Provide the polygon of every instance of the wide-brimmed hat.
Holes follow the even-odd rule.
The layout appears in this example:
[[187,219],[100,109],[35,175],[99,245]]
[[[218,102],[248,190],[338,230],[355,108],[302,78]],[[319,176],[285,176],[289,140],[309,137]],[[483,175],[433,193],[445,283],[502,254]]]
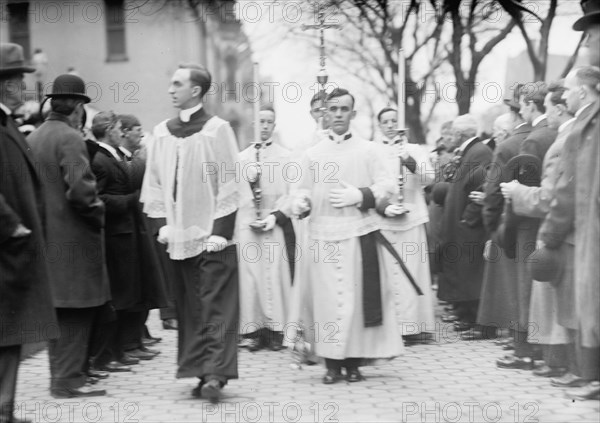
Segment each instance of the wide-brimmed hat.
[[501,182],[509,182],[513,180],[517,180],[520,183],[527,186],[540,186],[542,171],[542,161],[537,156],[530,154],[519,154],[509,160],[501,170]]
[[25,73],[31,73],[36,71],[35,67],[27,66],[24,57],[23,49],[20,45],[12,43],[0,43],[0,76],[4,76],[12,74]]
[[578,19],[573,25],[573,29],[576,31],[585,31],[589,25],[594,24],[600,24],[600,0],[581,0],[581,6],[584,13],[584,16]]
[[46,95],[48,98],[56,98],[65,97],[82,99],[85,103],[89,103],[91,100],[86,94],[84,81],[78,76],[70,74],[64,74],[59,76],[54,80],[51,93]]
[[543,247],[543,248],[534,250],[528,257],[526,261],[529,263],[531,274],[533,279],[540,282],[549,282],[556,286],[559,282],[561,277],[563,264],[565,259],[562,255],[559,249],[550,249]]

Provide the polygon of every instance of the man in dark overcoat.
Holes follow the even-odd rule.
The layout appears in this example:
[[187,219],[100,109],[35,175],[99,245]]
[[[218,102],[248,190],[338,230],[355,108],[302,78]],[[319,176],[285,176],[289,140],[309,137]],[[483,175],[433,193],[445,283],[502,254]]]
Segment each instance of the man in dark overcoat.
[[[516,234],[516,247],[517,283],[516,288],[518,311],[518,317],[512,331],[515,348],[515,352],[496,361],[499,368],[520,369],[533,369],[533,361],[536,356],[541,358],[541,350],[532,346],[527,340],[531,292],[533,280],[526,257],[534,250],[540,219],[532,217],[519,217],[512,227],[506,230],[514,230]],[[543,162],[546,152],[555,140],[557,135],[557,129],[549,127],[545,113],[544,100],[548,92],[546,84],[541,81],[523,85],[520,90],[519,102],[521,106],[520,113],[524,120],[531,125],[531,131],[520,146],[519,154],[529,154],[538,158],[540,162]],[[541,167],[539,171],[541,177]]]
[[42,342],[57,336],[56,319],[51,299],[44,253],[44,196],[41,180],[35,172],[34,159],[24,137],[18,129],[11,115],[22,101],[23,73],[34,72],[34,68],[25,65],[22,47],[9,43],[0,43],[0,323],[0,422],[7,423],[21,421],[13,416],[14,400],[22,344]]
[[[453,136],[454,159],[445,167],[446,182],[434,187],[434,197],[439,204],[444,204],[441,253],[442,273],[439,284],[439,299],[455,304],[456,315],[461,319],[456,324],[457,329],[466,330],[474,326],[479,302],[484,267],[483,254],[486,236],[481,217],[481,206],[468,199],[471,192],[479,189],[484,182],[486,169],[492,158],[492,150],[481,142],[476,136],[478,124],[472,115],[463,115],[454,120],[452,128]],[[446,190],[441,195],[438,190]]]
[[484,189],[484,197],[482,211],[483,222],[487,235],[486,247],[487,257],[484,268],[483,282],[477,320],[480,325],[489,326],[496,326],[500,328],[509,328],[517,315],[516,276],[517,272],[515,262],[503,252],[498,241],[497,232],[504,207],[504,200],[500,191],[501,173],[503,168],[509,160],[517,155],[523,141],[531,130],[531,125],[524,121],[518,112],[513,110],[513,99],[510,103],[513,127],[508,137],[497,142],[492,161],[488,169]]
[[49,352],[51,376],[51,394],[58,398],[104,395],[105,391],[86,385],[87,375],[88,348],[92,326],[102,306],[110,300],[110,294],[104,256],[103,232],[104,220],[104,204],[97,195],[95,178],[91,170],[84,140],[79,128],[84,103],[91,101],[85,94],[84,82],[76,75],[60,75],[54,82],[50,96],[51,111],[46,121],[28,138],[36,160],[37,169],[44,183],[44,192],[46,199],[47,239],[47,257],[53,301],[62,337],[49,343]]

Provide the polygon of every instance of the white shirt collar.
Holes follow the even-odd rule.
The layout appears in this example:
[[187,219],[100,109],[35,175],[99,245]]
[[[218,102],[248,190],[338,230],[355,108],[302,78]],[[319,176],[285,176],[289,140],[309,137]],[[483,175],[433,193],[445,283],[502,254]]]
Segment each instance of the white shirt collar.
[[532,123],[532,127],[534,127],[538,125],[542,120],[546,118],[546,114],[543,114],[534,119]]
[[328,133],[329,139],[334,141],[338,144],[351,138],[352,136],[351,132],[349,130],[343,134],[341,135],[336,134],[333,130],[330,129]]
[[100,141],[97,141],[98,144],[105,149],[110,152],[113,157],[120,161],[122,161],[122,159],[119,155],[116,149],[110,145]]
[[514,128],[514,130],[518,129],[527,124],[527,122],[523,122],[521,123]]
[[128,159],[132,157],[133,155],[133,153],[131,152],[126,148],[122,146],[119,146],[119,149]]
[[473,137],[469,139],[468,139],[462,143],[460,147],[456,150],[456,153],[464,151],[470,143],[477,139],[477,137]]
[[192,108],[180,110],[179,114],[179,118],[184,122],[189,122],[192,115],[198,111],[203,107],[202,103],[200,103]]
[[8,116],[12,115],[12,112],[7,106],[0,102],[0,109],[2,109],[5,113]]
[[589,103],[579,108],[575,114],[575,118],[579,117],[579,116],[586,108],[592,104],[593,103]]
[[567,126],[568,126],[576,120],[576,118],[574,117],[565,122],[559,126],[558,131],[558,133],[560,133],[564,131]]

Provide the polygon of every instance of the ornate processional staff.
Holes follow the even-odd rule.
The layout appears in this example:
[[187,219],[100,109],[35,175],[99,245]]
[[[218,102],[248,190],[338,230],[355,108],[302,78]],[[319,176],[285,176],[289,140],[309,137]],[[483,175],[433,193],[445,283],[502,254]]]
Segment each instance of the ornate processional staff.
[[[341,27],[339,24],[325,23],[326,19],[325,13],[322,6],[316,1],[313,5],[313,9],[317,12],[318,20],[318,24],[302,24],[302,30],[307,31],[305,30],[314,29],[319,30],[320,34],[320,69],[317,75],[317,81],[320,86],[319,91],[325,92],[325,85],[328,81],[328,76],[326,69],[325,35],[325,29],[340,29]],[[319,126],[322,127],[322,119],[319,119]]]
[[253,109],[254,129],[253,127],[254,146],[256,150],[256,158],[257,174],[256,179],[251,185],[256,216],[255,221],[251,222],[249,225],[252,230],[259,232],[265,227],[265,223],[262,220],[262,191],[260,182],[262,171],[260,164],[260,151],[263,146],[260,131],[260,103],[261,93],[259,76],[258,63],[253,63],[253,76],[254,82],[257,92],[257,96],[255,100]]
[[407,140],[408,130],[405,125],[405,94],[404,90],[405,82],[405,58],[403,49],[400,47],[398,57],[397,93],[398,102],[397,107],[398,114],[397,118],[398,126],[398,136],[400,137],[399,152],[399,165],[398,188],[399,188],[398,197],[396,204],[400,208],[401,212],[400,214],[408,213],[409,211],[404,205],[405,168],[402,156]]

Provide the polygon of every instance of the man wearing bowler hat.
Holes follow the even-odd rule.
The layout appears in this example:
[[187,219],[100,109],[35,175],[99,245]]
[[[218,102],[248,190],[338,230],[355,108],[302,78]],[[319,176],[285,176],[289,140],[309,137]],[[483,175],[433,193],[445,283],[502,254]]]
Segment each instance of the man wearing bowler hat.
[[47,252],[53,256],[47,260],[53,300],[61,336],[49,343],[49,353],[51,376],[51,394],[56,398],[66,398],[104,395],[105,391],[86,384],[88,375],[87,360],[91,329],[103,305],[111,299],[104,257],[103,234],[105,207],[97,194],[96,180],[91,170],[84,140],[79,130],[84,104],[91,100],[86,94],[83,80],[75,75],[60,75],[54,81],[52,91],[49,95],[51,111],[46,121],[28,139],[35,156],[37,169],[44,183],[44,193],[47,200],[45,207],[47,226]]
[[51,300],[46,267],[42,253],[44,244],[44,197],[41,178],[37,176],[33,157],[24,137],[18,129],[11,115],[22,102],[23,74],[34,72],[34,68],[25,65],[22,46],[10,43],[0,43],[0,166],[2,170],[0,181],[0,313],[2,324],[0,328],[0,423],[22,422],[13,415],[15,392],[22,345],[28,343],[43,342],[58,335],[50,329],[55,326],[55,314]]

